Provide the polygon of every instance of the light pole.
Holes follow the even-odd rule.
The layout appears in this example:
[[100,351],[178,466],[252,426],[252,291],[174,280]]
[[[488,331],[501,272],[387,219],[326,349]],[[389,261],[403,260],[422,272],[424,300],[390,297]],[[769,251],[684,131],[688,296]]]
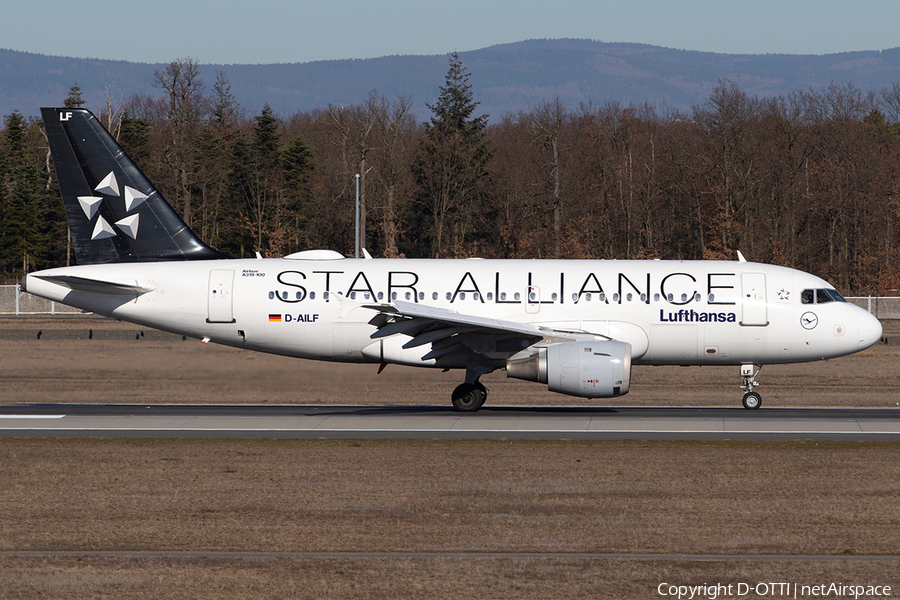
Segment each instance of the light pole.
[[355,257],[356,259],[360,258],[360,239],[359,241],[360,233],[360,174],[356,174],[355,177],[356,189],[355,212]]

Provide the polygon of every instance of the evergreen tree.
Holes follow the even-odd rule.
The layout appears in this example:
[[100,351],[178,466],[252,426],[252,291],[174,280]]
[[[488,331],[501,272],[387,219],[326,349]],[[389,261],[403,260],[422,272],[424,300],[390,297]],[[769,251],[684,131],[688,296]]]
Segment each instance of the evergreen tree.
[[76,81],[68,92],[68,96],[64,101],[64,106],[67,108],[79,108],[86,103],[85,102],[82,97],[81,90]]
[[252,233],[255,229],[247,208],[252,205],[253,191],[255,187],[255,172],[251,145],[243,135],[238,134],[230,146],[229,168],[227,176],[227,194],[224,206],[222,223],[218,231],[219,238],[213,240],[218,250],[240,257],[251,256],[255,245]]
[[228,132],[232,129],[237,126],[238,114],[240,110],[239,105],[231,92],[231,85],[223,72],[219,71],[213,88],[211,100],[212,106],[212,121],[218,129],[223,137],[227,137]]
[[285,251],[292,252],[310,248],[316,233],[313,227],[318,210],[312,186],[312,177],[318,165],[314,151],[299,134],[294,140],[289,143],[282,156],[286,221],[289,237],[289,244]]
[[127,109],[123,111],[121,119],[121,129],[119,139],[121,145],[141,169],[145,169],[150,160],[151,149],[150,140],[150,122],[145,118],[133,118]]
[[[477,237],[479,212],[487,195],[488,167],[492,157],[485,136],[488,115],[473,116],[479,103],[474,101],[468,73],[455,52],[451,57],[449,69],[437,103],[427,105],[434,115],[425,125],[425,136],[413,166],[413,173],[419,186],[415,204],[432,220],[426,229],[429,233],[425,241],[432,257],[463,256],[470,252]],[[411,247],[407,255],[420,253],[425,249],[421,243]],[[415,220],[421,213],[410,217]]]
[[22,274],[43,263],[47,245],[46,224],[47,203],[40,171],[29,159],[25,142],[27,125],[20,112],[15,111],[7,118],[5,137],[6,154],[8,158],[5,178],[6,198],[3,206],[0,233],[0,261],[4,272]]

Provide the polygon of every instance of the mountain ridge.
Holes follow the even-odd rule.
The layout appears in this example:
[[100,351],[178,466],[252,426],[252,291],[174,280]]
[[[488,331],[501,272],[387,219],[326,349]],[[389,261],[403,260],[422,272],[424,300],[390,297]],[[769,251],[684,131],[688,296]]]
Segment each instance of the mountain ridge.
[[[532,107],[558,96],[570,109],[588,101],[596,105],[606,103],[667,105],[682,111],[703,103],[717,82],[727,78],[750,96],[780,96],[796,90],[823,89],[832,83],[851,83],[865,92],[886,87],[900,80],[900,48],[815,55],[779,54],[726,54],[666,48],[647,44],[576,39],[535,39],[496,45],[458,53],[469,73],[475,99],[480,102],[480,111],[494,119]],[[257,114],[267,102],[276,113],[285,115],[335,105],[361,104],[373,88],[390,97],[411,94],[419,120],[427,117],[426,103],[435,102],[448,67],[449,53],[432,55],[398,55],[361,59],[342,59],[302,63],[228,64],[200,63],[201,75],[209,91],[218,71],[224,71],[236,100],[249,111]],[[104,103],[110,85],[114,102],[138,94],[160,97],[160,91],[153,87],[154,73],[166,65],[102,59],[62,57],[0,49],[0,116],[16,110],[27,116],[37,116],[40,106],[61,105],[73,83],[78,82],[87,107],[94,110]]]

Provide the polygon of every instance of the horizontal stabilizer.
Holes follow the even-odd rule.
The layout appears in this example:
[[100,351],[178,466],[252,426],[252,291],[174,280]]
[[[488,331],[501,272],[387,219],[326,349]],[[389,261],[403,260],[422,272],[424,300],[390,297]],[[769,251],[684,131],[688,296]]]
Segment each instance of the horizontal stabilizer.
[[148,288],[140,286],[96,280],[81,277],[62,275],[55,276],[37,275],[32,276],[73,290],[91,293],[95,293],[113,295],[125,295],[129,296],[140,295],[153,291],[155,288]]

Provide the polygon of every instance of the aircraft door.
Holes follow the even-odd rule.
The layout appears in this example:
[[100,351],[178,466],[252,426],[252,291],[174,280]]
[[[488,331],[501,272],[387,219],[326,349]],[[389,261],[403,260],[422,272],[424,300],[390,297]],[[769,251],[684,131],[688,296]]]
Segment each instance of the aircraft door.
[[767,311],[767,302],[765,273],[744,273],[741,275],[742,291],[742,316],[740,324],[743,326],[768,326]]
[[525,309],[527,314],[535,314],[539,313],[541,300],[540,295],[540,288],[533,286],[529,286],[526,288]]
[[233,289],[234,271],[223,269],[214,269],[210,271],[208,294],[208,314],[207,323],[235,323],[233,316]]

